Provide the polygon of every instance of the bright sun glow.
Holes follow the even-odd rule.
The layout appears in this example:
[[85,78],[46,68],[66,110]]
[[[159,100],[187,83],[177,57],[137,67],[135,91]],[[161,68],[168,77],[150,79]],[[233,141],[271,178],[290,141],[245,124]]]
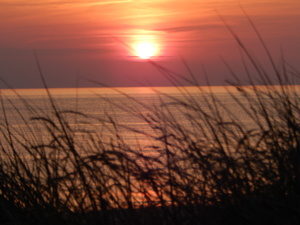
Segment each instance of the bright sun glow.
[[144,59],[150,59],[152,57],[157,55],[157,47],[154,43],[148,42],[139,42],[141,43],[137,43],[134,47],[135,53],[139,58]]

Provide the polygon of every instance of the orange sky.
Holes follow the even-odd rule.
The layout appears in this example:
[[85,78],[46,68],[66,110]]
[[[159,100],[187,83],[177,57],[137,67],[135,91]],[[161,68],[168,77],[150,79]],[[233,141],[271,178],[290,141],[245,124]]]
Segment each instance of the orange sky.
[[[17,87],[40,87],[32,54],[33,48],[37,51],[50,86],[57,87],[73,86],[77,76],[84,80],[91,79],[117,86],[127,86],[138,85],[139,80],[148,81],[152,85],[168,85],[148,62],[137,59],[133,50],[134,44],[142,40],[152,40],[159,48],[159,54],[152,59],[173,69],[181,71],[179,58],[184,57],[191,65],[195,72],[199,73],[199,65],[205,64],[211,71],[211,80],[217,84],[223,84],[223,80],[228,78],[219,57],[225,58],[234,65],[238,63],[239,57],[239,52],[232,38],[218,17],[218,11],[259,57],[261,53],[253,34],[240,8],[239,2],[251,17],[276,55],[282,47],[288,60],[295,64],[299,64],[300,40],[300,0],[185,0],[61,0],[0,0],[0,75]],[[84,82],[80,85],[93,85]]]

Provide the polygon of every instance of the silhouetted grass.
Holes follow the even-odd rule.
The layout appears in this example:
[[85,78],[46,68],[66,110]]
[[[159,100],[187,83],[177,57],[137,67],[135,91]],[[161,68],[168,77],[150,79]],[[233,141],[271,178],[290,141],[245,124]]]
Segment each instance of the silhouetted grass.
[[[249,20],[264,49],[273,71],[268,71],[261,65],[235,33],[227,26],[243,53],[242,64],[248,77],[249,86],[241,86],[238,77],[231,66],[227,66],[234,78],[228,87],[228,94],[235,106],[229,106],[210,89],[199,86],[196,77],[187,65],[188,76],[181,76],[154,62],[149,62],[165,75],[180,91],[181,97],[160,93],[161,105],[152,107],[129,96],[127,97],[140,107],[147,109],[147,114],[119,104],[123,110],[132,112],[132,116],[147,122],[150,132],[117,123],[116,119],[108,115],[103,118],[96,118],[81,112],[61,110],[47,86],[39,64],[38,68],[47,93],[52,112],[45,113],[31,106],[30,102],[19,96],[25,106],[32,114],[29,122],[16,106],[14,110],[26,127],[26,132],[11,125],[8,115],[7,100],[13,108],[15,103],[1,96],[2,120],[0,126],[1,139],[0,148],[0,219],[3,224],[298,224],[300,217],[300,129],[299,125],[300,104],[299,87],[293,84],[300,74],[294,70],[283,60],[280,65],[276,65],[266,45],[250,19]],[[144,151],[142,146],[128,144],[122,135],[123,130],[145,136],[150,143],[151,153]],[[184,80],[199,89],[197,94],[191,93],[189,88],[179,87]],[[76,117],[77,121],[88,125],[83,129],[71,125],[70,119]],[[109,138],[98,130],[104,128],[111,132]],[[46,137],[39,135],[39,128],[47,133]],[[251,125],[245,123],[241,115],[249,121]]]

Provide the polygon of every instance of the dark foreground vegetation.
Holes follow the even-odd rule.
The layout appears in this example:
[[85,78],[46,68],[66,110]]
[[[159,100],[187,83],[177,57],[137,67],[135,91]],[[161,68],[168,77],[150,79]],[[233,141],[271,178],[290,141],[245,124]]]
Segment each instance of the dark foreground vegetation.
[[[24,105],[32,114],[30,121],[19,114],[27,130],[12,126],[8,114],[6,100],[1,97],[2,108],[0,155],[0,224],[109,224],[121,225],[128,224],[192,224],[298,224],[300,220],[300,99],[298,87],[293,85],[300,74],[291,68],[283,59],[280,65],[276,64],[261,40],[272,69],[267,71],[251,54],[237,36],[233,34],[243,53],[242,63],[248,78],[249,86],[241,86],[233,70],[229,68],[235,78],[228,91],[238,107],[238,114],[246,116],[251,122],[250,128],[212,92],[202,92],[197,96],[188,92],[185,88],[178,87],[184,97],[178,98],[165,95],[166,103],[162,102],[161,106],[152,108],[140,102],[134,102],[140,106],[145,107],[152,113],[132,112],[135,117],[146,121],[151,129],[150,133],[119,124],[109,115],[105,118],[96,118],[80,112],[61,110],[48,90],[52,113],[45,114],[33,107],[26,99],[22,99]],[[147,137],[151,144],[151,151],[143,151],[143,147],[126,143],[120,131],[125,129]],[[179,84],[182,79],[192,85],[198,86],[196,78],[190,72],[190,78],[182,77],[152,62],[152,64],[175,84]],[[88,129],[71,126],[69,120],[75,116],[82,123],[91,125]],[[101,133],[99,127],[105,127],[110,130],[110,139]],[[170,108],[175,108],[182,112],[180,119]],[[38,128],[48,133],[46,137],[39,135]],[[181,123],[182,117],[189,122],[188,126]],[[21,112],[15,107],[15,114]],[[15,105],[11,101],[10,110]]]

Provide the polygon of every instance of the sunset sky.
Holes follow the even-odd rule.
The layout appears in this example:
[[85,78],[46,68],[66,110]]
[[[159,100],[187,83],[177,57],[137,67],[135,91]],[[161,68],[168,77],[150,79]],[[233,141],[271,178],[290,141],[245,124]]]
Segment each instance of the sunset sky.
[[240,54],[236,44],[218,16],[218,12],[247,44],[253,53],[264,60],[256,38],[241,9],[241,5],[252,18],[274,55],[276,60],[280,58],[280,49],[283,49],[286,59],[296,67],[300,69],[300,0],[153,0],[18,0],[0,0],[0,77],[4,79],[17,88],[34,88],[41,87],[33,54],[35,49],[50,87],[74,87],[77,80],[78,86],[96,86],[88,80],[94,80],[113,86],[131,86],[148,85],[163,86],[169,84],[157,70],[148,62],[148,58],[175,71],[183,72],[184,68],[181,62],[181,58],[185,59],[199,78],[200,82],[205,81],[201,72],[202,65],[206,66],[211,82],[216,85],[222,85],[229,76],[221,59],[225,59],[240,72]]

